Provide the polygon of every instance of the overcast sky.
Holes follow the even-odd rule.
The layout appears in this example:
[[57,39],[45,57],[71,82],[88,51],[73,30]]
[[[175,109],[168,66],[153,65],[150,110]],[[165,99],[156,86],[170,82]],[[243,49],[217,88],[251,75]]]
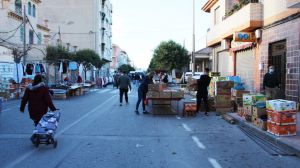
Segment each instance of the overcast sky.
[[[148,66],[152,57],[153,49],[155,49],[161,41],[173,40],[183,45],[190,51],[192,51],[192,36],[193,28],[192,30],[193,20],[192,18],[193,14],[192,10],[193,8],[193,0],[110,0],[113,6],[113,23],[112,27],[113,31],[113,43],[119,45],[122,49],[126,51],[136,67],[146,69]],[[196,12],[195,11],[196,21],[196,32],[195,30],[196,38],[196,51],[205,47],[206,40],[205,36],[206,32],[209,27],[209,15],[201,10],[201,8],[207,0],[195,0],[196,4],[195,6]]]

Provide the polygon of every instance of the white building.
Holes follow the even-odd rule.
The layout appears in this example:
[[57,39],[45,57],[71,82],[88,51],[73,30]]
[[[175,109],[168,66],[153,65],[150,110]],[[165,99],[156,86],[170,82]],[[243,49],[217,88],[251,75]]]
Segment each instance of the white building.
[[[12,54],[12,49],[17,49],[17,51],[23,55],[24,37],[26,41],[26,46],[25,48],[27,52],[25,64],[32,63],[43,62],[44,55],[45,51],[45,46],[48,42],[49,32],[50,30],[47,26],[47,22],[41,19],[40,14],[40,10],[41,0],[0,0],[0,46],[2,46],[1,50],[0,59],[0,65],[3,72],[9,72],[6,70],[16,71],[12,68],[4,68],[6,67],[10,67],[14,61]],[[24,15],[26,15],[27,21],[24,28]],[[6,78],[9,78],[9,75],[5,75]],[[24,61],[22,58],[20,62]],[[12,74],[11,72],[6,74]],[[10,53],[7,52],[10,51]]]
[[[112,6],[108,0],[63,0],[65,1],[57,0],[47,0],[49,1],[44,1],[41,7],[43,10],[42,14],[43,18],[49,20],[51,30],[50,34],[51,36],[51,44],[54,45],[59,41],[71,51],[77,51],[81,49],[91,49],[98,53],[100,57],[108,62],[111,61],[112,53],[112,45],[111,39],[112,35],[111,30],[112,20],[111,16],[112,10],[111,11]],[[110,65],[105,65],[107,66],[103,66],[102,70],[108,70]]]

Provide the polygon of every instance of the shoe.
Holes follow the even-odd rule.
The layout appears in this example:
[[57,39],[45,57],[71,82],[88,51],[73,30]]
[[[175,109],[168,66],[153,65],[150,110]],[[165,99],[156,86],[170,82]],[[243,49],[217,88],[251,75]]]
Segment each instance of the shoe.
[[209,115],[206,111],[205,114],[206,116],[210,116]]
[[138,116],[139,115],[139,111],[137,110],[135,110],[135,112]]
[[122,106],[122,103],[120,103],[120,106]]
[[143,111],[143,114],[149,114],[149,112],[145,111]]

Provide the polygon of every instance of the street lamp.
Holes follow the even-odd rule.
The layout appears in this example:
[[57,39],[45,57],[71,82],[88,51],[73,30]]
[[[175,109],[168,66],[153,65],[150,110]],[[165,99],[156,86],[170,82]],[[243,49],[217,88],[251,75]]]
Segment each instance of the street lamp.
[[193,0],[193,46],[192,57],[191,61],[192,69],[192,76],[194,76],[195,70],[195,0]]

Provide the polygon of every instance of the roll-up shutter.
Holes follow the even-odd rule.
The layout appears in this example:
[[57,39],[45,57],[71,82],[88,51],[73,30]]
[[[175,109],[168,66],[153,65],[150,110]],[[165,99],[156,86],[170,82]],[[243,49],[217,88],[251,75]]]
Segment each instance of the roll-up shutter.
[[243,84],[244,82],[245,88],[245,89],[250,91],[254,91],[254,67],[255,59],[254,55],[253,50],[247,50],[245,51],[241,51],[236,53],[236,75],[241,77]]
[[222,73],[221,74],[221,76],[228,76],[232,74],[232,57],[228,55],[230,54],[227,52],[219,52],[218,55],[218,72]]

